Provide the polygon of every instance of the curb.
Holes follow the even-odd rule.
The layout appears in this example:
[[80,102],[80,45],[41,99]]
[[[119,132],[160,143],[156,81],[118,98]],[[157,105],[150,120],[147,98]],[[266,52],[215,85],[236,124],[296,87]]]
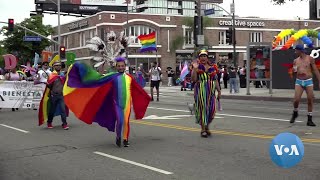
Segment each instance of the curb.
[[[265,97],[250,95],[221,95],[221,98],[224,99],[244,100],[261,101],[267,101],[284,102],[293,102],[293,96],[292,98],[288,97],[276,97],[268,96],[270,97]],[[301,98],[301,103],[307,103],[307,98]],[[314,99],[314,103],[320,103],[320,99]],[[192,93],[187,93],[187,95],[191,96],[195,95]]]

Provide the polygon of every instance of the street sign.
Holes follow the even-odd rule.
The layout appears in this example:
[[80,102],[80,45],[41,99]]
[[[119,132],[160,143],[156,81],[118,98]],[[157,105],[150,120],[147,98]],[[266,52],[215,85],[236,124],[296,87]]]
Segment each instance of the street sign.
[[24,36],[23,41],[32,42],[32,41],[39,42],[41,41],[41,37],[37,36]]
[[215,10],[213,9],[208,9],[204,10],[204,15],[209,16],[207,15],[215,14]]
[[204,35],[197,35],[197,44],[200,45],[204,45]]
[[234,3],[231,3],[230,6],[230,10],[231,14],[235,13],[235,7]]

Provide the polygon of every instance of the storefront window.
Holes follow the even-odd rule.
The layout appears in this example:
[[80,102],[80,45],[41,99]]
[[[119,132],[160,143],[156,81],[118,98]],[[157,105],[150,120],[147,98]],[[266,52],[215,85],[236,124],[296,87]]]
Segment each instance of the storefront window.
[[156,30],[147,26],[131,26],[129,29],[129,33],[128,30],[125,30],[125,33],[130,35],[130,36],[134,37],[134,42],[133,40],[132,44],[140,44],[139,39],[137,38],[139,35],[148,34]]
[[188,45],[193,45],[193,31],[189,30],[191,29],[186,29],[185,34],[185,44]]

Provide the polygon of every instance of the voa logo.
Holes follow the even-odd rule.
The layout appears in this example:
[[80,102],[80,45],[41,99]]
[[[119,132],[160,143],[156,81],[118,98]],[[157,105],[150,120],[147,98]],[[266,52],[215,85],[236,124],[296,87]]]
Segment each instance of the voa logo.
[[296,145],[291,145],[291,147],[285,147],[285,145],[274,145],[274,147],[276,151],[277,155],[283,155],[283,151],[285,153],[291,153],[289,154],[287,155],[299,155],[299,153]]
[[290,133],[281,133],[276,136],[272,141],[269,147],[269,151],[271,160],[277,165],[283,168],[288,168],[292,167],[296,165],[300,162],[302,161],[304,154],[304,146],[300,138],[294,134]]

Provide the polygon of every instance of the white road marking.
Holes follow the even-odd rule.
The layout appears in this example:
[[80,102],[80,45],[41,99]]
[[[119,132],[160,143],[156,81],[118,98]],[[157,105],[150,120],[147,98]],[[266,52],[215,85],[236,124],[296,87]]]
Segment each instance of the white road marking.
[[[283,119],[274,118],[264,117],[249,116],[237,115],[229,114],[225,114],[217,113],[217,115],[227,116],[234,117],[244,118],[253,119],[260,119],[264,120],[277,121],[281,121],[288,122],[291,120]],[[149,107],[147,107],[151,109],[164,110],[168,111],[185,112],[189,112],[191,111],[183,110],[170,109],[164,108]],[[302,121],[295,121],[298,122],[304,122]]]
[[186,110],[180,110],[174,109],[160,108],[153,107],[149,107],[147,108],[151,109],[164,110],[169,111],[182,112],[186,112],[190,113],[190,111]]
[[144,168],[154,171],[164,174],[169,175],[174,173],[163,170],[153,167],[139,163],[132,161],[121,158],[107,154],[100,152],[93,152],[96,154],[106,157],[120,161],[130,164],[138,166]]
[[[151,120],[155,119],[156,120],[172,120],[181,119],[185,117],[192,117],[195,115],[180,115],[164,116],[150,115],[145,117],[142,119],[147,119]],[[214,117],[218,119],[221,118],[225,118],[223,117],[216,117],[218,116]]]
[[160,120],[174,120],[179,119],[181,118],[171,117],[165,117],[167,116],[160,117],[156,115],[151,115],[146,117],[142,118],[144,119],[148,119],[151,120],[155,119]]
[[[278,108],[263,107],[252,107],[250,108],[261,109],[265,109],[276,110],[280,110],[293,111],[293,109]],[[307,112],[307,110],[301,109],[298,110],[301,111]],[[315,112],[320,112],[318,111],[312,111]]]
[[19,131],[25,133],[29,133],[29,131],[27,131],[17,128],[3,124],[0,124],[1,126],[5,127],[16,130],[17,131]]

